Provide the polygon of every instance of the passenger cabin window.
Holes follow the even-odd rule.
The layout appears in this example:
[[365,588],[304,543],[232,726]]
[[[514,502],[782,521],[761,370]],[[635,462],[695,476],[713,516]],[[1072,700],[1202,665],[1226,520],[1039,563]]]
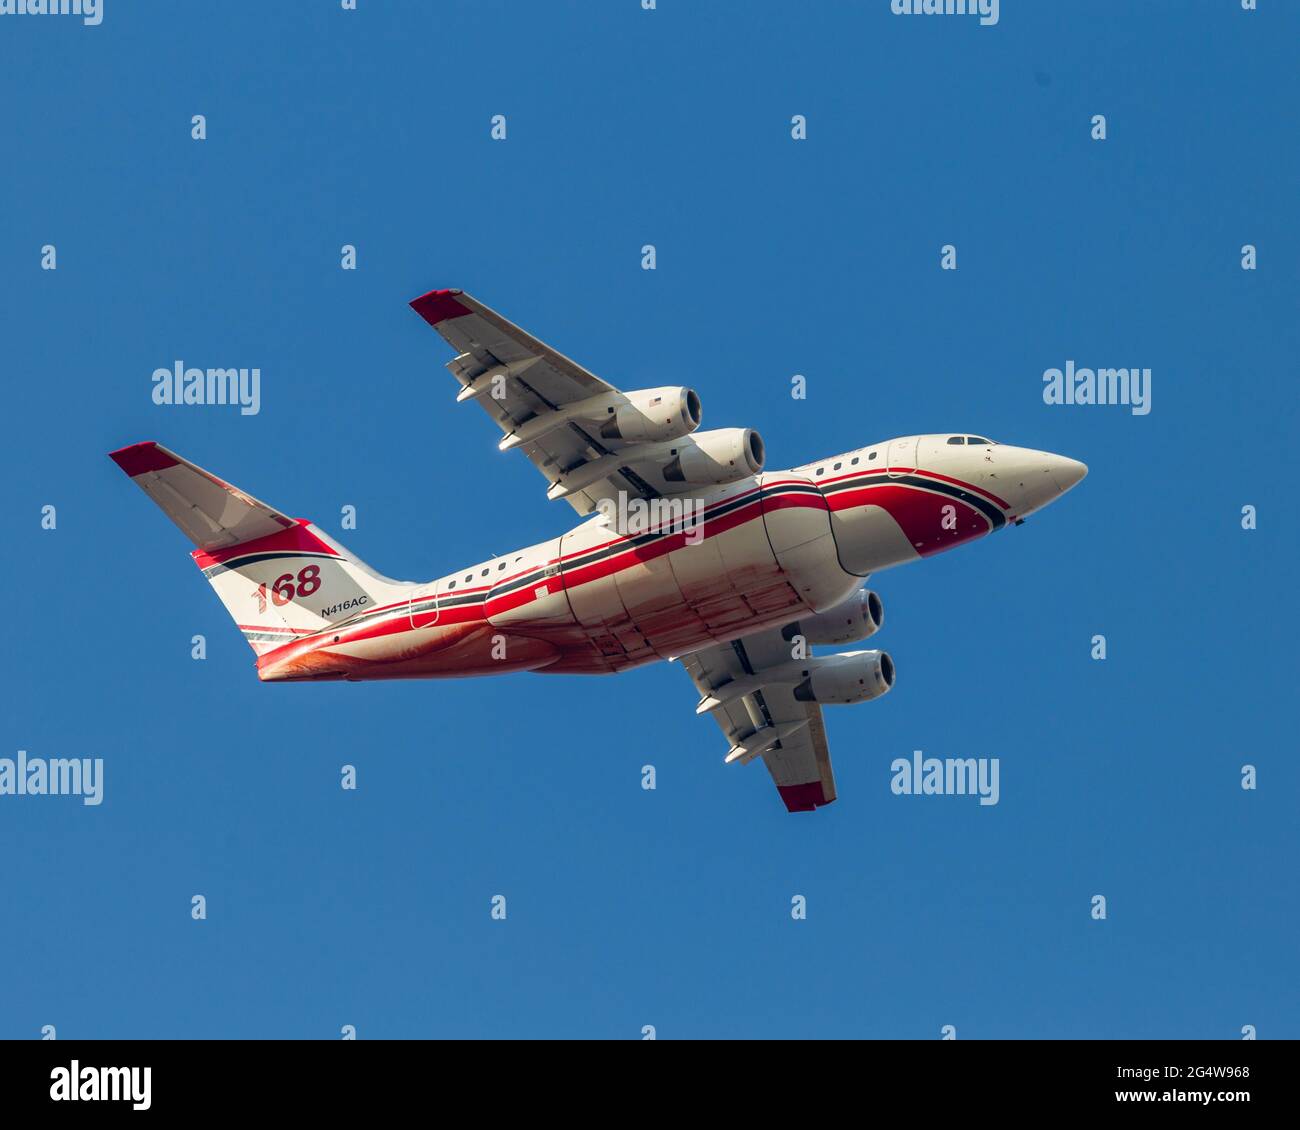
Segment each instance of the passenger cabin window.
[[501,571],[505,569],[507,563],[503,560],[498,566],[498,571]]
[[448,589],[455,589],[457,581],[451,580],[447,585]]
[[485,568],[481,571],[480,577],[487,577],[489,573],[489,569]]
[[948,445],[963,445],[965,442],[965,437],[961,436],[951,436],[946,441]]
[[854,456],[851,461],[851,465],[854,466],[858,465],[859,461],[859,457]]
[[874,451],[869,454],[868,459],[871,460],[875,460],[877,457],[877,452]]
[[842,462],[838,462],[834,464],[832,469],[838,471],[842,466]]
[[469,573],[464,578],[466,583],[471,582],[473,574]]
[[820,467],[816,469],[815,473],[818,477],[823,474],[825,467]]

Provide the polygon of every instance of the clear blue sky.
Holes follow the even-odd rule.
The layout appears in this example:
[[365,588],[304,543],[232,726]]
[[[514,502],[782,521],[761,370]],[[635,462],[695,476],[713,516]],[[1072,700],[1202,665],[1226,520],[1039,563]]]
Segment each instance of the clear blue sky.
[[[0,17],[0,246],[7,608],[3,756],[104,758],[105,802],[0,796],[2,1036],[199,1037],[468,1036],[745,1036],[1012,1037],[1298,1036],[1294,565],[1299,158],[1295,135],[1300,7],[1287,3],[1002,3],[1000,23],[890,15],[888,0],[810,3],[417,3],[179,5],[108,0],[101,27],[50,17]],[[937,559],[876,576],[900,681],[885,700],[826,712],[841,799],[813,815],[788,816],[763,768],[723,766],[723,744],[683,671],[667,663],[606,680],[521,675],[473,682],[260,686],[249,650],[190,560],[186,541],[104,455],[150,437],[328,531],[389,575],[421,579],[562,532],[574,518],[473,407],[455,406],[448,348],[405,304],[432,287],[462,287],[622,388],[686,382],[701,392],[708,425],[760,428],[774,469],[900,434],[955,429],[1067,454],[1091,465],[1085,484],[1025,525]],[[913,752],[1001,759],[1001,804],[892,795],[888,764]],[[154,406],[149,374],[174,362],[261,367],[262,412]],[[1044,406],[1041,373],[1066,363],[1152,368],[1154,411]],[[338,269],[342,244],[358,247],[359,270]],[[342,764],[358,767],[359,791],[339,789]],[[958,271],[938,269],[944,243],[958,247]],[[790,140],[791,115],[807,115],[808,141]],[[1259,270],[1240,270],[1244,243],[1258,245]],[[658,247],[658,270],[638,268],[643,243]],[[808,400],[790,399],[791,374],[807,375]],[[358,530],[339,532],[342,505],[357,507]],[[191,895],[207,896],[208,920],[190,920]],[[508,115],[508,141],[488,137],[496,113]],[[489,919],[494,894],[508,896],[508,920]],[[57,246],[57,271],[39,269],[43,244]]]

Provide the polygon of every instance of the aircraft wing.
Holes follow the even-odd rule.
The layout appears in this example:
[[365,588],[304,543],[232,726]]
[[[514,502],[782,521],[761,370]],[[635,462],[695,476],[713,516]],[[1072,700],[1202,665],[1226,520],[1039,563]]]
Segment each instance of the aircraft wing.
[[619,394],[618,390],[460,290],[436,290],[409,303],[458,353],[447,366],[462,386],[457,400],[476,400],[503,431],[502,450],[520,447],[549,482],[548,498],[565,498],[582,516],[591,513],[602,498],[616,499],[620,491],[630,498],[650,499],[683,492],[685,485],[666,481],[660,472],[670,457],[657,450],[661,445],[637,444],[602,438],[598,420],[567,418],[564,410],[603,394]]
[[680,659],[701,693],[700,713],[711,713],[729,741],[728,761],[746,763],[761,756],[789,812],[809,811],[836,800],[836,790],[821,709],[817,703],[796,700],[793,685],[764,681],[764,672],[791,661],[791,645],[780,629],[772,629],[686,655]]

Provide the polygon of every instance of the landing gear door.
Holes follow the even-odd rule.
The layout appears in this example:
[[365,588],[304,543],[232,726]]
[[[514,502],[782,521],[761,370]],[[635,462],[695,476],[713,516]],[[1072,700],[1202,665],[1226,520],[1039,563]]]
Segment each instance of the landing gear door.
[[917,464],[917,449],[919,445],[919,437],[913,436],[893,440],[889,443],[886,454],[887,475],[891,478],[897,478],[915,471]]

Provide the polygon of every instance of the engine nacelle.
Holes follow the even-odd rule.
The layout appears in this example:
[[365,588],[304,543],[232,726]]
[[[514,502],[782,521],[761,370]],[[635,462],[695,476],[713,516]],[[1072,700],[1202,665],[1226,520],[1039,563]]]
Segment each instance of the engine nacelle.
[[807,661],[810,668],[810,676],[793,688],[794,697],[800,701],[828,704],[849,704],[871,700],[882,696],[891,689],[895,678],[894,663],[887,652],[868,650],[821,657]]
[[745,428],[728,428],[707,431],[685,438],[663,470],[666,481],[703,485],[724,485],[761,472],[765,462],[765,446],[758,432]]
[[599,429],[602,438],[632,442],[652,442],[672,440],[694,432],[701,422],[702,410],[700,399],[694,390],[677,385],[629,392],[623,395],[624,403],[607,414]]
[[788,641],[800,634],[810,644],[842,644],[864,640],[875,634],[883,624],[883,605],[878,595],[871,590],[861,589],[842,603],[823,612],[806,617],[785,627],[783,634]]

